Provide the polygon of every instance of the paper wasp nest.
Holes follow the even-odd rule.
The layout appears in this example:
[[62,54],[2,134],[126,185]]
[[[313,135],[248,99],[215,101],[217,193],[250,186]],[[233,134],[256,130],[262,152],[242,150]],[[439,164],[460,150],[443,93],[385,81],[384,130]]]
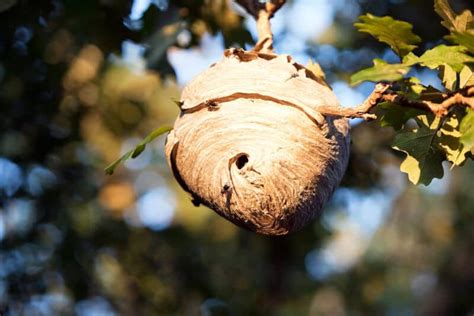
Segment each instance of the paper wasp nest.
[[167,138],[166,154],[173,173],[183,189],[191,193],[195,203],[202,203],[239,226],[267,235],[283,235],[301,228],[321,213],[322,208],[338,185],[345,171],[349,155],[349,127],[346,118],[325,117],[318,112],[318,107],[338,107],[339,103],[331,89],[310,71],[295,62],[287,55],[271,55],[232,49],[226,51],[223,59],[196,77],[183,91],[181,98],[181,112]]

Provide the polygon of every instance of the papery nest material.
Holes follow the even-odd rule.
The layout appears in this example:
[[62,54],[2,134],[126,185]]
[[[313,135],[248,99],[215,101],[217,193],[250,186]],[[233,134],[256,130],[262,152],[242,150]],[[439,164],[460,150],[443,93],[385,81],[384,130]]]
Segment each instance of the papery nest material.
[[339,104],[335,95],[325,82],[303,66],[297,63],[288,55],[267,54],[231,48],[225,52],[224,58],[199,75],[183,90],[181,98],[181,112],[175,123],[173,131],[167,137],[166,154],[173,173],[183,189],[189,192],[196,204],[202,203],[236,224],[259,233],[270,235],[283,235],[299,229],[318,216],[340,181],[345,171],[349,156],[349,126],[346,118],[322,115],[317,109],[323,107],[327,110],[333,108],[337,111]]

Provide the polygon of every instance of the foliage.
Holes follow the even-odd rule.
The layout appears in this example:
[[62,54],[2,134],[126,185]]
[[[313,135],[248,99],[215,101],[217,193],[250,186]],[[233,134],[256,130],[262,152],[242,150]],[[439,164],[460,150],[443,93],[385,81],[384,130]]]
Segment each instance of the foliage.
[[468,148],[470,148],[474,147],[474,110],[469,109],[464,117],[461,122],[460,127],[460,133],[463,135],[460,137],[460,141]]
[[408,72],[410,68],[408,65],[402,64],[389,64],[383,60],[377,58],[373,60],[374,65],[373,67],[364,69],[351,76],[351,84],[356,85],[366,81],[378,82],[381,81],[396,81],[402,79]]
[[460,72],[465,64],[469,63],[474,62],[474,57],[468,55],[464,52],[468,49],[462,46],[453,46],[439,45],[434,48],[425,52],[424,54],[419,57],[411,53],[404,57],[403,62],[404,65],[411,66],[418,64],[424,67],[427,67],[431,69],[439,69],[441,66],[446,65],[450,66],[455,72]]
[[[446,38],[455,45],[446,45],[442,43],[417,55],[412,51],[421,40],[418,36],[412,33],[412,27],[409,23],[395,20],[389,17],[377,17],[369,14],[361,17],[355,25],[361,32],[367,32],[380,41],[388,44],[401,59],[401,63],[391,64],[375,58],[373,67],[361,70],[351,76],[351,84],[356,85],[364,81],[389,81],[399,88],[394,91],[399,95],[414,101],[436,102],[440,104],[448,97],[442,97],[455,94],[459,89],[471,87],[474,83],[471,66],[474,61],[473,51],[474,27],[472,12],[467,10],[458,15],[451,8],[447,0],[435,0],[435,10],[443,19],[442,23],[451,33]],[[470,154],[472,144],[470,135],[472,110],[468,108],[466,117],[463,112],[451,107],[446,117],[433,119],[426,115],[420,116],[419,111],[406,110],[397,105],[386,102],[379,105],[381,114],[380,121],[382,126],[392,126],[398,131],[392,146],[396,150],[403,152],[407,156],[399,168],[407,174],[412,183],[428,185],[433,178],[441,178],[443,174],[442,162],[446,160],[454,166],[460,166]],[[420,84],[415,77],[404,77],[415,67],[437,70],[446,91],[439,91],[431,87],[426,87]],[[417,127],[407,126],[402,130],[403,124],[413,118],[417,123]],[[474,98],[474,94],[467,97]]]
[[474,20],[471,11],[467,10],[458,15],[454,12],[449,3],[448,0],[437,0],[434,5],[435,11],[440,15],[443,20],[441,23],[442,25],[452,32],[454,31],[459,32],[465,32],[470,30],[468,29],[472,29]]
[[392,17],[378,17],[371,14],[367,14],[359,17],[361,22],[354,24],[360,32],[366,32],[373,36],[380,41],[389,45],[395,52],[398,56],[404,56],[417,47],[416,44],[421,43],[421,38],[412,32],[412,25],[406,22],[394,20]]
[[437,131],[426,127],[422,127],[411,132],[402,132],[397,135],[393,143],[393,148],[407,154],[406,158],[400,166],[400,170],[408,174],[410,181],[416,184],[421,183],[428,185],[434,177],[439,178],[443,177],[443,169],[440,163],[443,161],[443,157],[440,152],[432,147]]

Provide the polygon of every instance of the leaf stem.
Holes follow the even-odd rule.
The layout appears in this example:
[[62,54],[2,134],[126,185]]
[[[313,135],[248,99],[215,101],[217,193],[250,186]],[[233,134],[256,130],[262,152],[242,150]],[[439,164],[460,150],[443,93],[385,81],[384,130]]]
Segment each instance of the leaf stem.
[[124,162],[130,158],[134,159],[140,155],[145,149],[147,144],[149,143],[159,136],[168,132],[174,128],[170,126],[166,125],[158,128],[153,131],[149,134],[134,148],[130,150],[123,155],[119,158],[107,166],[104,170],[106,174],[111,175],[113,174],[118,165]]

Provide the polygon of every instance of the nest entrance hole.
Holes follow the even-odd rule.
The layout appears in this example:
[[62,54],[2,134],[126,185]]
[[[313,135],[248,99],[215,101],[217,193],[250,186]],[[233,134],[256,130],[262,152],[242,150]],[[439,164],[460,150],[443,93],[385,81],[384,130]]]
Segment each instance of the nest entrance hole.
[[237,158],[236,163],[237,168],[240,170],[249,162],[248,155],[246,154],[242,154]]

